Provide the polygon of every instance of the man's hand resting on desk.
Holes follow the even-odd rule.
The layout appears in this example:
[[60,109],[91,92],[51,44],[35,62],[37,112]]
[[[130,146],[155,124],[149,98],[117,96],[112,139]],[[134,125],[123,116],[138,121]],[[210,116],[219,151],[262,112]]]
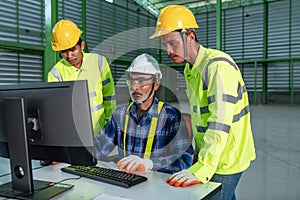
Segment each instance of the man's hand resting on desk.
[[121,169],[126,169],[127,172],[131,172],[131,173],[137,170],[139,171],[143,171],[150,170],[153,168],[153,163],[150,159],[146,158],[144,159],[139,157],[135,155],[130,155],[130,156],[123,158],[117,163],[118,168]]
[[195,184],[201,184],[200,180],[196,177],[188,170],[182,170],[182,171],[175,173],[172,175],[167,179],[167,183],[172,186],[179,187],[179,186],[184,187]]

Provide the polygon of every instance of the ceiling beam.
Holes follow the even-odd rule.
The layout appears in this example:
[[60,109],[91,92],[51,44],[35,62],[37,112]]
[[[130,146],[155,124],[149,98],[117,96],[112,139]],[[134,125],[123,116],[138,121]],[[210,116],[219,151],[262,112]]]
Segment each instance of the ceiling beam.
[[[188,0],[184,1],[178,0],[133,0],[136,4],[140,6],[146,10],[151,14],[156,17],[158,16],[161,9],[166,6],[172,4],[183,5],[189,8],[192,12],[196,14],[197,13],[207,12],[216,11],[216,4],[217,0]],[[267,2],[280,1],[278,0],[221,0],[222,4],[222,10],[232,8],[246,6],[248,6],[256,4],[260,4],[266,1]]]
[[160,11],[159,8],[158,8],[154,5],[148,1],[142,0],[134,0],[135,4],[136,3],[143,8],[148,11],[148,12],[156,17],[158,16]]

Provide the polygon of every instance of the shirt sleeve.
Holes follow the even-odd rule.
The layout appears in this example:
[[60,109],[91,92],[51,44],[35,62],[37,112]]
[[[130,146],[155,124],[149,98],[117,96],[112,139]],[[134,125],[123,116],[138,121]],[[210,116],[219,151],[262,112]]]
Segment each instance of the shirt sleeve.
[[184,119],[182,121],[179,113],[178,117],[167,117],[167,121],[165,123],[164,128],[169,127],[169,131],[167,139],[167,144],[164,148],[164,155],[159,157],[151,158],[154,165],[153,170],[155,170],[166,173],[174,173],[190,167],[192,163],[193,157],[193,149],[191,143],[191,136],[190,138]]
[[95,137],[96,155],[98,160],[102,160],[101,159],[106,157],[112,152],[116,145],[116,138],[117,136],[116,131],[117,133],[116,127],[116,123],[113,116],[112,116],[105,126]]

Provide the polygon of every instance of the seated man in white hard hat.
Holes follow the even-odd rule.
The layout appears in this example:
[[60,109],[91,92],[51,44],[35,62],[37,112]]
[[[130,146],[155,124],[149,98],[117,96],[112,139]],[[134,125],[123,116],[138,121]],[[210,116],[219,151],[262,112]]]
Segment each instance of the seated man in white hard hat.
[[155,92],[158,90],[162,76],[158,62],[151,56],[147,54],[142,54],[134,59],[130,67],[126,70],[127,78],[127,83],[130,95],[132,101],[126,104],[118,106],[102,131],[96,135],[96,153],[99,160],[106,158],[117,145],[118,147],[119,161],[117,165],[119,169],[123,169],[129,172],[153,170],[168,173],[174,173],[191,166],[193,157],[193,150],[188,132],[184,122],[178,109],[168,104],[158,100],[155,96]]

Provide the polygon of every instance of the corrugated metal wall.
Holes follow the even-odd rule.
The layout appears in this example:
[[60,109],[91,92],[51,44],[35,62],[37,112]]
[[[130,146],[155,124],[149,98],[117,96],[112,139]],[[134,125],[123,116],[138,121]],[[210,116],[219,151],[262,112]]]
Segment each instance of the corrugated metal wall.
[[[300,44],[299,40],[300,26],[300,16],[299,12],[300,6],[300,1],[292,1],[292,5],[287,1],[278,1],[280,2],[275,2],[269,5],[269,16],[268,31],[268,58],[279,58],[300,57]],[[290,76],[291,70],[290,66],[288,62],[273,62],[268,65],[268,91],[289,91],[290,83]],[[294,72],[294,88],[296,91],[300,91],[300,61],[294,64],[293,74]]]
[[24,82],[29,82],[42,81],[42,73],[43,65],[42,48],[44,41],[44,25],[43,20],[44,6],[43,1],[27,0],[19,1],[9,0],[0,1],[0,75],[0,84],[8,84]]
[[[154,17],[131,1],[117,1],[113,4],[105,1],[94,0],[90,0],[86,2],[86,44],[88,48],[88,52],[98,53],[106,57],[110,63],[111,70],[115,80],[118,84],[118,87],[126,87],[124,79],[121,78],[128,67],[132,59],[141,53],[146,52],[155,55],[157,51],[152,49],[149,39],[149,35],[153,32],[148,27],[153,27],[156,22]],[[82,27],[81,16],[81,5],[77,3],[77,0],[59,0],[59,19],[69,19],[75,22],[80,27]],[[123,59],[123,62],[115,62],[116,59]],[[69,5],[73,5],[71,10]]]
[[[264,4],[258,4],[222,10],[222,17],[222,46],[223,50],[231,55],[239,64],[249,91],[261,92],[265,90],[272,92],[294,92],[300,90],[300,15],[298,11],[300,7],[300,1],[292,0],[281,0],[267,3],[267,14],[264,8]],[[58,11],[59,19],[69,19],[75,22],[80,27],[86,27],[85,37],[88,51],[100,53],[109,59],[114,78],[120,87],[126,87],[121,77],[133,58],[144,51],[156,56],[160,50],[159,40],[148,40],[149,36],[153,33],[156,19],[132,1],[117,1],[112,4],[103,0],[87,0],[83,11],[82,1],[74,0],[59,0]],[[43,80],[43,53],[45,46],[45,19],[44,0],[5,0],[0,2],[0,84],[41,81]],[[202,12],[195,15],[200,28],[196,30],[199,42],[206,47],[216,48],[216,12]],[[176,87],[180,94],[185,91],[185,81],[181,74],[184,66],[173,67],[178,71]],[[171,61],[163,51],[161,62],[165,64],[171,64]],[[263,23],[267,15],[267,24]],[[268,69],[265,74],[263,68]],[[295,61],[289,58],[298,58]],[[83,18],[84,11],[87,15]],[[263,41],[266,37],[267,42]],[[263,34],[267,31],[267,35]]]
[[[267,3],[268,13],[264,13],[264,4],[258,4],[223,10],[222,15],[222,50],[226,52],[233,57],[238,64],[242,72],[248,91],[262,93],[264,89],[269,92],[286,92],[291,94],[300,90],[300,15],[298,11],[300,8],[300,1],[290,0],[280,0],[282,1],[271,2]],[[196,29],[197,38],[202,45],[208,48],[216,48],[216,13],[212,12],[202,13],[196,14],[196,19],[200,29]],[[185,86],[183,76],[178,76],[182,79],[177,80],[177,86],[179,91],[185,91]],[[168,63],[172,63],[165,53],[163,56],[163,62]],[[173,66],[182,73],[184,66]],[[267,15],[267,24],[264,24],[264,16]],[[267,46],[264,46],[264,38],[267,38]],[[263,69],[265,66],[268,72],[264,75]],[[266,88],[264,88],[264,81],[266,81]],[[265,52],[267,52],[267,56],[263,57]],[[266,29],[267,35],[263,36]],[[298,59],[294,62],[292,58]]]

